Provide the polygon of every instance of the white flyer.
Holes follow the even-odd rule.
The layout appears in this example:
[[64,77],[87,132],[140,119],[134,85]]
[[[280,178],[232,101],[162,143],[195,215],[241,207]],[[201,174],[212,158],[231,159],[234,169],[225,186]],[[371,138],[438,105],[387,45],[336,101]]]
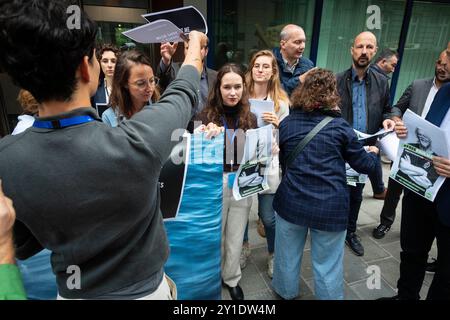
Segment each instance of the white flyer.
[[240,200],[269,189],[269,186],[267,181],[272,157],[273,131],[273,125],[268,125],[257,129],[251,129],[246,131],[246,139],[243,158],[235,177],[233,184],[233,196],[236,200]]
[[396,158],[391,170],[390,177],[417,194],[433,202],[437,194],[445,179],[444,177],[438,175],[433,165],[432,157],[435,156],[449,157],[448,143],[445,131],[427,121],[409,110],[407,110],[403,117],[403,121],[408,130],[408,134],[406,139],[401,139],[399,145]]
[[253,112],[257,118],[257,125],[259,128],[267,125],[270,123],[265,122],[262,118],[264,112],[270,112],[274,113],[274,102],[269,100],[249,99],[252,114]]

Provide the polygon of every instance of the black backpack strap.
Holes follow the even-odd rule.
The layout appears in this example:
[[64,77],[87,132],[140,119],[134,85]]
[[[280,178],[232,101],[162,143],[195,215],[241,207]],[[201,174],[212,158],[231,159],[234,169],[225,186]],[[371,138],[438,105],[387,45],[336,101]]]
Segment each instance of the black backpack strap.
[[324,128],[328,123],[334,119],[333,117],[327,116],[319,123],[300,141],[292,152],[287,156],[284,168],[285,168],[286,171],[287,169],[293,161],[309,142],[316,136],[318,132]]

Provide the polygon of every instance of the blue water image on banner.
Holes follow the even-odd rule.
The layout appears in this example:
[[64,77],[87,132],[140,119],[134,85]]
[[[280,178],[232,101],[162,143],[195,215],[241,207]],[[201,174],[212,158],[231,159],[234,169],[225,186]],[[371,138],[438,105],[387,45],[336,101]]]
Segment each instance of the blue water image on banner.
[[178,299],[185,300],[221,300],[221,234],[223,151],[224,138],[223,133],[212,140],[206,138],[204,133],[191,135],[190,152],[190,158],[181,204],[176,219],[164,220],[170,244],[170,255],[165,267],[165,272],[173,279],[177,286]]
[[25,290],[27,294],[27,299],[32,300],[55,300],[57,296],[57,289],[56,278],[52,271],[50,261],[51,251],[45,249],[35,255],[25,260],[17,260],[17,264],[20,270],[24,284]]

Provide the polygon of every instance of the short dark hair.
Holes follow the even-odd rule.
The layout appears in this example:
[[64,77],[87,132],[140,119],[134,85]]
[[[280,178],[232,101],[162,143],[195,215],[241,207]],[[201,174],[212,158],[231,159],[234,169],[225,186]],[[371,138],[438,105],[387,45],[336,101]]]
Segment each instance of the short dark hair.
[[391,57],[396,56],[398,59],[398,52],[394,50],[392,50],[388,48],[385,49],[381,51],[381,52],[375,61],[375,63],[377,63],[384,59],[389,60]]
[[[96,57],[100,64],[103,54],[106,52],[110,51],[114,53],[116,57],[117,60],[120,55],[120,50],[115,45],[107,43],[97,45],[96,50]],[[101,81],[99,82],[99,86],[102,85],[101,80],[102,82],[105,77],[105,75],[101,67],[100,69],[100,73],[99,78]]]
[[0,65],[11,77],[14,83],[31,92],[39,103],[52,100],[61,101],[69,101],[76,88],[77,81],[76,76],[76,71],[82,61],[84,56],[93,57],[97,28],[95,23],[81,10],[80,23],[80,28],[68,28],[68,21],[72,14],[67,13],[69,7],[75,1],[61,0],[14,0],[0,3],[0,43],[2,48],[0,52]]
[[119,48],[112,44],[107,43],[103,43],[105,44],[98,45],[96,51],[96,56],[99,62],[101,61],[103,53],[107,51],[109,51],[113,52],[116,56],[117,58],[120,54],[120,52]]

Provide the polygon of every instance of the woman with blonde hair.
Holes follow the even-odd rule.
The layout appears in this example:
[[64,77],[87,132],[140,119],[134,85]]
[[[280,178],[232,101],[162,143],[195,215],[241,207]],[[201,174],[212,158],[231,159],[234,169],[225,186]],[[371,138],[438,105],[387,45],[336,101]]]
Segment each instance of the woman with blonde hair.
[[[276,59],[272,52],[268,50],[261,50],[252,56],[246,76],[246,81],[250,99],[273,101],[274,107],[274,112],[267,112],[263,113],[263,119],[267,124],[271,124],[277,129],[282,120],[289,114],[289,99],[287,94],[282,88],[279,78],[279,72]],[[273,274],[273,258],[275,234],[275,213],[272,207],[272,202],[280,180],[280,171],[278,154],[274,154],[270,166],[268,178],[270,189],[262,193],[258,194],[258,214],[263,224],[268,248],[267,274],[271,279]]]

